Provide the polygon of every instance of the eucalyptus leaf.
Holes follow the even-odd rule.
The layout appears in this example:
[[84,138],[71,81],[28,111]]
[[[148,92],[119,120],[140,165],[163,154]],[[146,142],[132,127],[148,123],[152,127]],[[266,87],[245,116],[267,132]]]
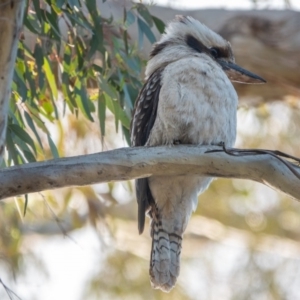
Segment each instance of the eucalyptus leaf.
[[146,6],[141,3],[136,4],[137,6],[137,10],[139,13],[151,28],[153,25],[153,19],[151,15],[146,7]]
[[105,134],[105,129],[106,111],[106,101],[104,95],[99,92],[98,103],[98,116],[100,127],[101,132],[101,136],[104,136]]
[[138,46],[139,50],[143,49],[144,37],[144,30],[143,32],[142,26],[140,26],[141,21],[138,17]]
[[50,87],[53,98],[57,99],[58,97],[58,92],[56,83],[55,78],[50,66],[50,63],[47,57],[45,56],[44,55],[44,60],[43,69],[45,73],[48,83]]
[[152,15],[152,18],[154,22],[157,29],[161,34],[164,33],[165,27],[165,23],[160,19]]
[[39,135],[37,131],[34,123],[33,120],[29,114],[25,111],[24,110],[24,115],[27,123],[30,128],[34,134],[41,148],[43,149],[43,145]]
[[126,21],[125,23],[127,27],[128,27],[134,23],[136,18],[134,14],[129,10],[128,12],[127,10],[126,17]]
[[53,158],[59,158],[59,154],[57,148],[50,135],[47,135],[48,141],[48,143],[50,147],[51,152],[53,156]]
[[18,125],[14,124],[8,124],[9,129],[17,135],[21,140],[30,145],[33,150],[35,153],[36,155],[36,149],[33,141],[29,134],[22,128]]
[[92,116],[91,114],[91,110],[94,110],[93,104],[91,103],[87,94],[86,90],[82,84],[80,78],[76,81],[74,92],[76,101],[76,102],[79,108],[82,112],[89,120],[93,122],[94,121]]
[[153,33],[150,28],[142,19],[138,18],[138,25],[139,29],[143,32],[151,43],[157,42],[156,41],[156,39]]

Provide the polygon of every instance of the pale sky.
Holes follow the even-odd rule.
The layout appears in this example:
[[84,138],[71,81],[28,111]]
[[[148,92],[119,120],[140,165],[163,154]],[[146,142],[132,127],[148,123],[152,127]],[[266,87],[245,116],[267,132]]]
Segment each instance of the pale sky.
[[[168,6],[179,9],[193,9],[214,8],[237,9],[248,10],[254,8],[252,0],[238,0],[240,1],[232,0],[216,0],[212,1],[204,0],[144,0],[143,2],[153,3],[159,5]],[[285,0],[263,0],[259,1],[256,1],[260,4],[256,7],[259,9],[285,9],[286,7]],[[300,10],[300,0],[291,0],[287,2],[291,3],[291,9],[296,10]]]

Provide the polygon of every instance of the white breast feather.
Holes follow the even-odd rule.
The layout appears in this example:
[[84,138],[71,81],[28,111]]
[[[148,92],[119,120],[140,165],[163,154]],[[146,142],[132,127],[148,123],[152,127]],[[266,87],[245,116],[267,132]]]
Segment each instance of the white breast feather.
[[[175,140],[179,140],[183,143],[196,144],[217,144],[223,141],[229,148],[234,144],[236,136],[236,113],[238,100],[236,92],[227,76],[215,62],[205,57],[194,57],[181,59],[167,66],[164,71],[162,78],[162,86],[159,100],[156,120],[150,134],[147,145],[151,146],[158,145],[172,145]],[[184,230],[191,213],[197,203],[197,193],[206,189],[211,179],[204,177],[150,177],[149,181],[152,194],[166,217],[162,219],[172,227],[179,227]],[[175,221],[170,223],[169,217]],[[175,228],[170,228],[171,233]]]
[[172,63],[165,68],[162,78],[162,86],[158,105],[157,116],[147,144],[150,145],[172,144],[175,139],[179,140],[183,139],[182,143],[201,144],[216,144],[220,142],[225,142],[227,146],[232,146],[236,137],[236,112],[238,100],[236,92],[228,78],[221,68],[213,61],[205,57],[201,60],[198,56],[191,58],[184,58]]
[[[161,145],[172,145],[177,140],[184,144],[217,144],[224,141],[227,146],[232,146],[235,141],[236,133],[236,113],[238,97],[230,81],[219,65],[205,54],[198,53],[193,56],[188,56],[169,63],[163,71],[156,119],[146,145],[150,146]],[[168,291],[173,287],[179,274],[180,264],[181,238],[192,212],[197,207],[197,194],[205,190],[212,179],[208,177],[187,176],[152,176],[148,180],[151,193],[155,200],[157,211],[156,221],[152,221],[153,237],[150,265],[150,275],[152,286]],[[155,64],[149,63],[147,71]]]

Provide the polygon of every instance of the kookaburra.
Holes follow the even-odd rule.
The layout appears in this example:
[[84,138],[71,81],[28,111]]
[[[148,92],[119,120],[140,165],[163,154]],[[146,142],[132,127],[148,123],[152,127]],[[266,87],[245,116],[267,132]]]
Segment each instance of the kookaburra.
[[[205,145],[217,145],[222,142],[229,147],[233,146],[236,138],[236,114],[238,102],[238,98],[231,81],[245,83],[264,83],[264,79],[236,65],[230,43],[198,21],[191,17],[177,16],[167,27],[159,42],[154,45],[146,69],[146,81],[136,100],[131,127],[131,143],[132,147],[182,144]],[[182,237],[192,212],[197,206],[197,195],[207,188],[212,179],[208,177],[186,176],[154,176],[136,180],[136,193],[138,205],[138,225],[139,233],[143,232],[146,212],[152,220],[151,225],[152,248],[150,262],[150,278],[153,287],[168,291],[174,286],[179,274]]]

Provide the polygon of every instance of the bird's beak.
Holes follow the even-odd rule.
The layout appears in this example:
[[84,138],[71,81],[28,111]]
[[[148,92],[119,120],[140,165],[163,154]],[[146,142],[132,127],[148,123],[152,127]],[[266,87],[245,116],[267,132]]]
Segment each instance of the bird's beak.
[[234,63],[219,59],[217,61],[221,66],[224,71],[232,82],[236,82],[248,84],[261,84],[266,82],[267,81],[257,75],[247,70],[242,68]]

